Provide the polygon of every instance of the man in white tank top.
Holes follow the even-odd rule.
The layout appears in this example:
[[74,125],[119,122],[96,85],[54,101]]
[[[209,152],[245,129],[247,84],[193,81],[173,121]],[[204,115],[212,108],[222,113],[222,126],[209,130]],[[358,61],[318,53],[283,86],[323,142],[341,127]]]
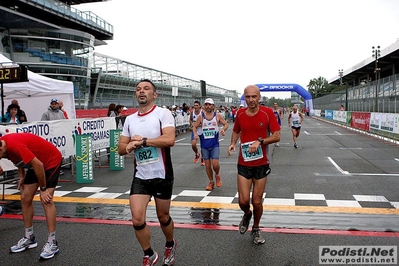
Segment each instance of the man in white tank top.
[[294,145],[295,148],[298,148],[297,141],[298,136],[299,138],[300,133],[301,125],[304,119],[302,114],[298,112],[298,107],[294,105],[293,107],[293,111],[289,114],[288,121],[288,126],[292,127],[291,128],[292,133],[293,137]]
[[[202,110],[200,102],[196,100],[194,103],[194,107],[193,110],[190,115],[190,122],[191,128],[195,122],[196,122],[199,116],[201,116]],[[194,137],[194,133],[192,130],[191,139],[191,143],[193,152],[194,150],[195,156],[193,162],[196,164],[201,156],[201,165],[205,165],[204,161],[199,152],[198,151],[197,145],[197,141]],[[198,127],[200,128],[197,128],[197,135],[201,135],[202,133],[202,128]]]

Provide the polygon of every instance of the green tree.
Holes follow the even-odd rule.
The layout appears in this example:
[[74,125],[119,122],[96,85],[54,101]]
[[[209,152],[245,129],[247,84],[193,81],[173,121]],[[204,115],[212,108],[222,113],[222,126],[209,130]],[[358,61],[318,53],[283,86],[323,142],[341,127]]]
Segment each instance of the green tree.
[[323,77],[319,77],[319,78],[310,80],[309,84],[307,85],[309,93],[311,94],[313,98],[316,98],[342,90],[343,89],[339,86],[333,84],[329,84],[327,80]]
[[327,89],[328,85],[328,81],[324,77],[320,77],[318,78],[311,79],[308,85],[307,85],[309,93],[311,94],[313,98],[316,98],[326,94]]

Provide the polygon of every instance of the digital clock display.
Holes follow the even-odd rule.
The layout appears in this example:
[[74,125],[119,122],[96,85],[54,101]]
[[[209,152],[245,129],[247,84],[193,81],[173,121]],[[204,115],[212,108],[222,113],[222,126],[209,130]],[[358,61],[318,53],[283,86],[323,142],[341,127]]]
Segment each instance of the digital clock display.
[[21,82],[28,81],[27,71],[27,67],[25,66],[11,67],[0,66],[0,83],[6,83]]

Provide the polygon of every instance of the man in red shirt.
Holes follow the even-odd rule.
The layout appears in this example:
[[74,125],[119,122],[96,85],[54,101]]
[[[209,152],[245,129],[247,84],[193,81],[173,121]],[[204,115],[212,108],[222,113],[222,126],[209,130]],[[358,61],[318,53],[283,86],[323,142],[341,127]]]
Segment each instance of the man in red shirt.
[[[18,185],[18,189],[22,190],[21,194],[22,212],[25,230],[25,236],[15,245],[10,248],[11,252],[15,253],[37,247],[37,243],[33,231],[33,220],[34,212],[33,199],[40,186],[40,200],[44,209],[45,213],[48,230],[48,239],[41,252],[40,259],[50,259],[59,252],[58,244],[55,238],[56,220],[56,209],[53,200],[54,191],[58,181],[62,160],[62,156],[59,150],[52,144],[43,138],[30,133],[11,133],[5,135],[0,138],[0,158],[7,158],[17,166],[20,177]],[[4,171],[0,168],[0,174]]]
[[245,100],[248,107],[239,109],[236,118],[231,139],[231,143],[227,150],[230,157],[232,151],[236,152],[236,142],[240,139],[240,150],[237,167],[238,171],[237,178],[237,183],[239,199],[239,205],[244,214],[239,225],[239,231],[242,235],[247,231],[252,215],[250,208],[250,192],[252,186],[252,200],[254,220],[251,234],[254,244],[261,244],[265,243],[265,239],[260,235],[259,225],[263,210],[263,194],[265,189],[267,176],[270,172],[269,163],[267,156],[267,145],[273,143],[280,141],[280,126],[271,108],[259,105],[261,97],[259,88],[253,84],[245,88],[244,93]]

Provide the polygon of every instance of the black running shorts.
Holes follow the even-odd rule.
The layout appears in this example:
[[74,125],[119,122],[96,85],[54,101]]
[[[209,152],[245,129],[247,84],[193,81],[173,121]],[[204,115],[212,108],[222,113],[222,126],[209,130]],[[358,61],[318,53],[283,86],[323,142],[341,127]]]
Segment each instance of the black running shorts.
[[253,179],[251,178],[257,179],[261,179],[266,177],[271,171],[269,164],[254,167],[244,166],[239,164],[237,165],[238,173],[238,174],[246,178],[247,179]]
[[144,180],[137,178],[133,178],[132,184],[131,186],[130,195],[137,194],[151,195],[155,198],[164,199],[171,199],[172,195],[173,185],[173,179],[162,179],[158,178],[154,179]]
[[[48,169],[50,170],[45,170],[46,183],[46,187],[49,188],[54,188],[57,186],[61,168],[62,160],[61,160],[59,164],[56,168]],[[38,183],[38,180],[33,168],[29,168],[26,173],[24,181],[24,184],[33,184]]]

